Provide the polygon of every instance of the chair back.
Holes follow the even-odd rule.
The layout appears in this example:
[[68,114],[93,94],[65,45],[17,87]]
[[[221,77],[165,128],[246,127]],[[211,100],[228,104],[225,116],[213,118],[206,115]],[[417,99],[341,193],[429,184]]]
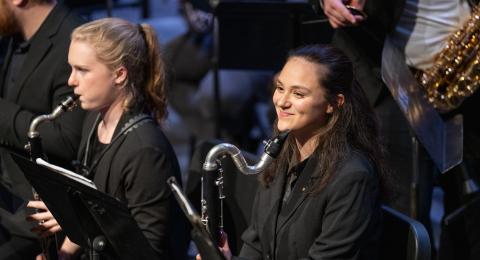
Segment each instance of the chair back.
[[381,245],[380,259],[397,260],[431,260],[431,245],[429,235],[425,227],[419,222],[387,206],[382,206],[383,220],[383,234],[382,232],[380,247]]

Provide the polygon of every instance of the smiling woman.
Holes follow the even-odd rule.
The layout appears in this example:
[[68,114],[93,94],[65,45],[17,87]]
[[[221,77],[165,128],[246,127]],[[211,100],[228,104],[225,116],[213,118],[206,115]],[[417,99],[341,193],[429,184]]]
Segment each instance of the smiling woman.
[[[274,126],[276,132],[290,129],[291,131],[278,158],[261,177],[263,184],[258,190],[253,207],[250,225],[242,237],[244,243],[240,255],[247,259],[378,259],[378,241],[381,230],[380,200],[385,191],[384,186],[386,171],[383,162],[382,148],[379,143],[378,131],[374,114],[363,92],[356,83],[351,62],[340,50],[329,46],[312,45],[300,48],[292,52],[276,80],[273,101],[278,116]],[[228,243],[222,248],[226,258],[230,258]]]
[[[329,115],[333,113],[334,107],[327,101],[326,96],[325,89],[319,85],[318,77],[325,74],[327,69],[324,65],[319,65],[299,57],[292,57],[285,65],[278,77],[275,83],[275,91],[273,97],[273,102],[275,106],[277,114],[277,127],[279,131],[291,130],[298,140],[305,144],[311,139],[312,135],[318,135],[326,123]],[[343,94],[338,94],[335,101],[337,105],[342,106],[344,99]],[[300,160],[304,159],[310,155],[308,151],[307,153],[301,156]]]
[[274,255],[276,259],[322,258],[341,259],[377,259],[378,250],[376,247],[381,229],[380,222],[380,200],[386,171],[383,162],[382,150],[378,138],[375,116],[362,91],[356,83],[351,62],[340,50],[329,46],[312,45],[292,51],[286,63],[277,78],[273,99],[277,114],[276,131],[292,130],[278,159],[262,176],[263,186],[258,192],[252,215],[251,225],[243,235],[244,246],[240,255],[253,259],[261,255],[265,256]]

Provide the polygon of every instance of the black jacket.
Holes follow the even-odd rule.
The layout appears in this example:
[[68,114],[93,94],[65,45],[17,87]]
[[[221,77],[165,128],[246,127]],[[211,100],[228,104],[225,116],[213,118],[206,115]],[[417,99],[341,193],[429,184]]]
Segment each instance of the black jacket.
[[[154,250],[164,259],[169,259],[168,255],[181,252],[171,252],[168,244],[174,233],[183,234],[180,225],[180,230],[173,230],[179,227],[178,222],[180,215],[171,192],[166,183],[167,178],[174,176],[181,182],[179,166],[174,151],[158,125],[149,117],[128,130],[121,132],[127,123],[138,118],[139,113],[124,113],[121,118],[116,128],[111,142],[103,156],[99,157],[98,163],[88,162],[86,166],[90,172],[88,177],[92,178],[98,189],[125,203],[134,219]],[[85,119],[78,158],[82,162],[84,158],[89,137],[96,138],[97,121],[98,113],[89,113]],[[183,241],[174,241],[179,245]]]
[[[37,116],[43,114],[50,114],[58,104],[73,92],[67,84],[70,73],[70,67],[67,62],[67,56],[72,30],[83,22],[81,18],[58,4],[49,15],[31,40],[30,48],[16,83],[6,96],[0,97],[0,152],[0,158],[4,167],[0,175],[0,194],[2,209],[0,215],[1,226],[6,228],[11,234],[34,238],[34,234],[29,231],[30,227],[25,220],[25,212],[22,205],[24,201],[32,198],[32,192],[31,187],[16,164],[12,159],[8,151],[13,149],[24,153],[24,146],[27,142],[27,131],[32,120]],[[38,128],[42,140],[43,147],[50,161],[65,166],[75,157],[80,139],[80,131],[84,113],[79,109],[65,114],[53,121],[42,123]],[[12,55],[11,43],[4,64],[0,71],[0,93],[3,93],[6,71]]]
[[307,163],[292,191],[289,201],[278,211],[283,195],[283,189],[285,185],[285,174],[279,174],[269,188],[260,187],[254,203],[251,222],[249,227],[242,236],[244,243],[240,256],[249,259],[376,259],[378,255],[377,240],[381,230],[380,221],[379,182],[378,176],[368,161],[358,153],[352,152],[347,158],[329,184],[320,193],[310,193],[310,186],[319,179],[318,161],[312,158]]

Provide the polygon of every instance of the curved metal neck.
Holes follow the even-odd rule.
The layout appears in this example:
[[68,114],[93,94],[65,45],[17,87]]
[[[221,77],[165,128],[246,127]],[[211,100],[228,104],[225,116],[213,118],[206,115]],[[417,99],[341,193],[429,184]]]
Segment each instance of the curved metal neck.
[[208,171],[212,171],[218,169],[218,164],[216,163],[216,159],[224,155],[230,155],[234,163],[241,173],[248,175],[258,174],[264,170],[264,169],[275,159],[266,153],[262,154],[260,161],[256,164],[252,166],[248,165],[240,150],[235,146],[231,144],[226,143],[222,143],[215,146],[210,150],[203,165],[203,170]]
[[78,96],[69,96],[69,97],[60,103],[52,112],[53,113],[38,116],[34,118],[30,125],[29,130],[27,134],[29,138],[34,138],[39,136],[39,133],[37,129],[40,124],[45,121],[50,121],[55,119],[65,112],[71,110],[75,107]]
[[245,175],[252,175],[261,173],[277,156],[280,152],[285,141],[288,135],[289,131],[286,131],[266,142],[266,145],[263,153],[258,163],[254,165],[248,165],[244,157],[239,149],[235,146],[231,144],[227,143],[222,143],[215,146],[209,151],[206,157],[205,162],[203,165],[203,170],[208,171],[213,171],[219,168],[218,167],[216,160],[222,156],[226,155],[230,155],[234,163],[240,172]]
[[245,175],[254,175],[259,174],[264,171],[267,166],[275,159],[269,155],[265,153],[263,154],[262,154],[261,158],[257,164],[253,165],[248,165],[246,161],[243,156],[239,155],[232,156],[232,159],[239,171]]
[[240,150],[235,146],[231,144],[227,143],[222,143],[213,147],[208,153],[206,157],[205,162],[203,165],[203,170],[208,171],[212,171],[218,169],[218,164],[217,166],[216,160],[222,156],[227,155],[234,156],[238,154],[240,154]]

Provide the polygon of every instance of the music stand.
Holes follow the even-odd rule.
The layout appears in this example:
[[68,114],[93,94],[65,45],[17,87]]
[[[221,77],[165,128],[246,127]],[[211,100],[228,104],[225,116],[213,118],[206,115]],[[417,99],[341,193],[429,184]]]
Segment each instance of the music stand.
[[259,1],[242,2],[224,1],[220,2],[213,11],[218,24],[214,31],[217,35],[215,43],[217,50],[218,64],[220,68],[235,69],[279,70],[285,61],[287,55],[290,50],[305,44],[328,43],[331,37],[332,31],[328,23],[308,23],[318,17],[309,3],[268,1]]
[[24,173],[28,180],[38,193],[69,239],[79,245],[88,249],[90,259],[100,259],[100,256],[106,256],[113,259],[153,259],[157,257],[156,253],[152,249],[125,205],[106,194],[77,181],[39,165],[20,155],[12,153],[13,158]]
[[196,245],[199,252],[203,259],[214,260],[223,260],[225,259],[223,255],[216,246],[213,240],[201,221],[200,217],[179,186],[176,181],[176,178],[172,176],[167,181],[167,183],[171,189],[174,196],[184,213],[187,218],[193,226],[191,233],[192,239]]

